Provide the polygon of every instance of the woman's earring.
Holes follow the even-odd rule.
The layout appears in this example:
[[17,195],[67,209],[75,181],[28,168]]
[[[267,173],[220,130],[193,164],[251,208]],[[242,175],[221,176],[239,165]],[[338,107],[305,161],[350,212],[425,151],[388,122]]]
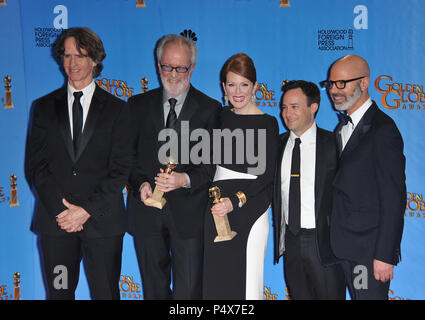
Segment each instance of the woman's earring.
[[225,94],[224,97],[225,104],[226,106],[229,105],[229,100],[227,94]]

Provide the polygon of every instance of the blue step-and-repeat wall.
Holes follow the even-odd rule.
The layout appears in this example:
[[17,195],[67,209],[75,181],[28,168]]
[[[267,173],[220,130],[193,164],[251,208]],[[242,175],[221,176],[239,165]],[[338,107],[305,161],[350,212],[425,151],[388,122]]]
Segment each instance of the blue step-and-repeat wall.
[[[285,131],[279,116],[280,111],[281,85],[283,80],[304,79],[318,83],[326,78],[328,69],[332,62],[346,54],[358,54],[367,59],[371,67],[370,94],[383,110],[395,120],[403,136],[407,161],[407,203],[402,248],[402,261],[395,269],[395,278],[391,283],[389,298],[394,299],[425,299],[425,279],[422,275],[425,261],[425,251],[421,245],[425,239],[424,170],[425,97],[423,89],[425,82],[424,0],[413,0],[208,0],[0,0],[0,215],[0,300],[14,299],[14,272],[21,272],[21,299],[45,299],[46,295],[43,282],[37,238],[30,230],[34,207],[34,197],[25,177],[25,152],[28,124],[32,101],[63,85],[64,79],[59,67],[52,57],[51,46],[62,29],[77,26],[86,26],[94,30],[102,39],[107,53],[102,74],[95,80],[104,89],[125,100],[142,91],[141,79],[146,76],[149,90],[159,85],[154,59],[154,47],[158,39],[165,34],[187,32],[197,39],[199,58],[192,79],[194,86],[216,99],[223,102],[218,74],[226,59],[237,52],[244,52],[252,57],[256,65],[259,85],[255,94],[258,107],[279,119],[281,133]],[[120,283],[121,298],[131,300],[143,299],[143,289],[131,235],[126,234],[124,240],[122,275]],[[278,266],[272,263],[273,242],[270,235],[265,266],[264,299],[287,300],[282,262]],[[332,131],[337,123],[337,117],[326,93],[323,89],[321,106],[316,120],[319,126]],[[86,278],[83,270],[77,290],[77,299],[90,299]],[[5,76],[10,76],[11,100],[8,96]],[[16,188],[17,199],[12,195]]]

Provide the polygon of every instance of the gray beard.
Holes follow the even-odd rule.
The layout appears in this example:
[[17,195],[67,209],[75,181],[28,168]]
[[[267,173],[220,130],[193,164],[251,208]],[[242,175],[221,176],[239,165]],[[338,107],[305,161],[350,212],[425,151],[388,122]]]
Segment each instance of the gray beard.
[[346,101],[338,104],[334,102],[335,109],[336,109],[339,111],[344,111],[348,110],[358,101],[362,94],[362,92],[358,83],[352,95],[350,96],[344,96],[346,97]]

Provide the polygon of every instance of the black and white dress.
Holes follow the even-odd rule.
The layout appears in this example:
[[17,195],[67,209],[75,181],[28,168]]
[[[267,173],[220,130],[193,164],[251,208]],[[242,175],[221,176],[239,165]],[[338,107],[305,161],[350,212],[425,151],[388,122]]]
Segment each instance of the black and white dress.
[[[229,222],[232,230],[238,233],[232,240],[220,242],[214,242],[217,233],[210,207],[207,209],[205,219],[203,293],[204,299],[263,299],[264,260],[266,252],[269,229],[269,219],[268,215],[278,146],[278,125],[275,117],[266,114],[258,115],[237,115],[228,106],[222,110],[221,129],[229,129],[239,137],[232,139],[232,160],[229,164],[223,138],[222,145],[221,163],[216,167],[213,185],[220,188],[222,198],[230,197],[234,210],[228,214]],[[239,208],[239,200],[234,194],[241,190],[247,198],[246,204]],[[241,131],[245,140],[239,139]]]

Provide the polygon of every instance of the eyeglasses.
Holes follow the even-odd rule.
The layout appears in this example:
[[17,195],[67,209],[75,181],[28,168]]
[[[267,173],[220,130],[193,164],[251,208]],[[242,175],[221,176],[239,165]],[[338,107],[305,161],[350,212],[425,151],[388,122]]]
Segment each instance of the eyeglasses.
[[325,88],[330,89],[332,88],[333,84],[335,84],[336,88],[340,89],[344,89],[346,87],[346,83],[361,79],[367,76],[362,76],[360,77],[347,80],[338,80],[334,81],[330,80],[325,80],[320,82],[320,85]]
[[161,64],[160,66],[162,71],[165,72],[173,72],[171,71],[176,70],[177,73],[187,73],[191,66],[190,64],[188,67],[182,66],[172,67],[174,66],[165,65]]

